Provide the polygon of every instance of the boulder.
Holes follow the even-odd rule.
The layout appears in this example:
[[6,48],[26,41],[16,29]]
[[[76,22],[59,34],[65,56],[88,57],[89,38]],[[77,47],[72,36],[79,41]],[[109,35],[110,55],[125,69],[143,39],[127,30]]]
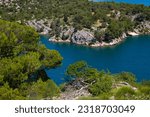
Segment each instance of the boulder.
[[96,40],[94,36],[94,34],[90,33],[92,32],[86,31],[84,29],[79,31],[78,31],[74,33],[73,34],[71,38],[71,42],[74,43],[79,44],[88,45],[92,44],[96,42]]
[[74,32],[74,28],[72,27],[68,27],[70,28],[64,29],[60,35],[61,39],[64,40],[68,40],[69,39],[70,40]]

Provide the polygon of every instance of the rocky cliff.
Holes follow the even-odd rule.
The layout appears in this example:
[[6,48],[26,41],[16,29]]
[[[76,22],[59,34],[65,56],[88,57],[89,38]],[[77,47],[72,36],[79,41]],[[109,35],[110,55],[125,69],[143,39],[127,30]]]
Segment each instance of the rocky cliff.
[[[114,45],[120,42],[125,38],[128,36],[136,36],[142,34],[150,34],[150,22],[148,21],[146,21],[142,22],[138,25],[131,31],[124,32],[120,37],[112,39],[110,42],[100,41],[97,39],[96,38],[94,34],[94,30],[89,29],[85,28],[81,29],[82,30],[77,30],[72,26],[64,26],[66,27],[60,26],[60,28],[58,34],[59,35],[57,35],[53,33],[54,29],[52,27],[52,20],[48,20],[44,19],[45,20],[36,21],[38,20],[27,21],[26,25],[28,25],[35,28],[40,34],[47,34],[51,36],[51,39],[50,37],[49,41],[58,42],[66,42],[78,44],[82,45],[86,45],[95,47],[100,46],[107,46]],[[100,37],[103,38],[107,38],[105,37]]]

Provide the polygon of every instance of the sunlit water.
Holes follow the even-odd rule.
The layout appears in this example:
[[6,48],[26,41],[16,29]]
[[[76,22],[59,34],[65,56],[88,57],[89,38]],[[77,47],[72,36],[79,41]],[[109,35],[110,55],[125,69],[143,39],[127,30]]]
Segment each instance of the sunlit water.
[[[99,48],[101,47],[94,48],[76,45],[72,44],[60,43],[55,43],[49,42],[47,37],[41,36],[41,42],[46,45],[47,48],[52,49],[58,50],[63,57],[64,59],[61,67],[55,69],[47,70],[46,71],[48,75],[52,79],[58,84],[65,82],[64,77],[67,66],[77,61],[84,60],[90,65],[100,70],[108,70],[113,73],[118,73],[124,71],[131,72],[135,74],[137,78],[137,81],[148,80],[150,80],[150,36],[143,36],[131,37],[127,38],[125,42],[123,42],[117,46],[111,47]],[[103,1],[111,1],[128,3],[135,4],[143,4],[146,6],[150,6],[150,0],[93,0],[98,2]]]
[[117,45],[117,46],[101,48],[101,47],[94,48],[78,45],[63,43],[55,43],[49,42],[47,37],[41,36],[41,42],[46,45],[47,48],[52,49],[58,50],[63,57],[64,59],[62,63],[62,66],[58,68],[50,70],[47,70],[47,72],[48,76],[52,78],[57,84],[61,84],[61,83],[66,81],[64,79],[63,81],[65,71],[68,65],[73,63],[77,61],[84,60],[91,66],[92,66],[100,70],[108,70],[113,73],[118,73],[124,71],[130,72],[134,73],[137,77],[137,81],[140,81],[148,79],[150,80],[150,36],[147,35],[145,36],[128,37],[123,43]]

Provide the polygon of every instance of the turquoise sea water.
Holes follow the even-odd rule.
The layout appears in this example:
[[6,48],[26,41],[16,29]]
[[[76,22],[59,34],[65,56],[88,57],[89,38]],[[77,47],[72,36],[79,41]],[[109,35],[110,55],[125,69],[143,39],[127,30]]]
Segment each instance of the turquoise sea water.
[[97,2],[104,1],[108,1],[121,2],[135,4],[143,4],[147,6],[150,6],[150,0],[93,0]]
[[49,42],[47,38],[43,36],[41,36],[41,42],[46,45],[47,48],[52,49],[58,50],[63,57],[64,58],[62,66],[58,68],[46,71],[49,77],[50,77],[58,84],[60,84],[65,81],[63,80],[65,71],[68,65],[80,60],[85,60],[90,65],[100,70],[105,69],[103,70],[108,70],[113,73],[118,73],[124,71],[126,71],[134,73],[137,77],[137,81],[147,80],[149,79],[150,81],[150,36],[146,35],[145,36],[141,36],[129,37],[123,42],[122,43],[112,47],[108,47],[102,48],[100,47],[94,48],[78,45],[63,43],[55,43]]

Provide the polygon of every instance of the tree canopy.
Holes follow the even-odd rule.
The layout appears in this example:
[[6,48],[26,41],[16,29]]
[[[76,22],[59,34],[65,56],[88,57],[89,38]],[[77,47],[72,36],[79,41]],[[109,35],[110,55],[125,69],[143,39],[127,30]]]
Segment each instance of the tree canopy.
[[[48,89],[43,90],[43,94],[41,94],[41,98],[47,97],[46,96],[46,95],[51,97],[59,93],[59,92],[56,85],[48,78],[44,69],[48,69],[59,66],[61,64],[62,58],[60,54],[55,50],[51,50],[47,49],[46,48],[45,46],[39,43],[39,36],[38,34],[33,28],[21,25],[17,23],[8,22],[6,21],[0,20],[0,89],[1,95],[0,93],[2,99],[30,99],[29,91],[33,89],[34,86],[39,87],[39,91],[42,85],[43,89],[47,87],[50,89],[46,90]],[[24,90],[20,90],[23,85],[27,88],[24,87]],[[28,86],[24,85],[26,83],[31,84]],[[38,86],[40,82],[41,86]],[[26,92],[26,96],[25,94],[24,92]],[[44,93],[49,93],[47,94]]]
[[[110,72],[100,71],[90,66],[84,61],[78,61],[68,66],[66,73],[67,76],[71,77],[71,79],[76,80],[81,82],[81,84],[85,84],[82,86],[85,87],[84,85],[86,84],[87,85],[87,89],[90,93],[92,96],[85,97],[81,97],[81,99],[115,99],[119,100],[140,99],[150,99],[150,85],[149,81],[143,81],[142,83],[138,83],[136,82],[136,78],[134,74],[127,72],[123,72],[116,74],[111,74]],[[75,78],[77,79],[74,79]]]

